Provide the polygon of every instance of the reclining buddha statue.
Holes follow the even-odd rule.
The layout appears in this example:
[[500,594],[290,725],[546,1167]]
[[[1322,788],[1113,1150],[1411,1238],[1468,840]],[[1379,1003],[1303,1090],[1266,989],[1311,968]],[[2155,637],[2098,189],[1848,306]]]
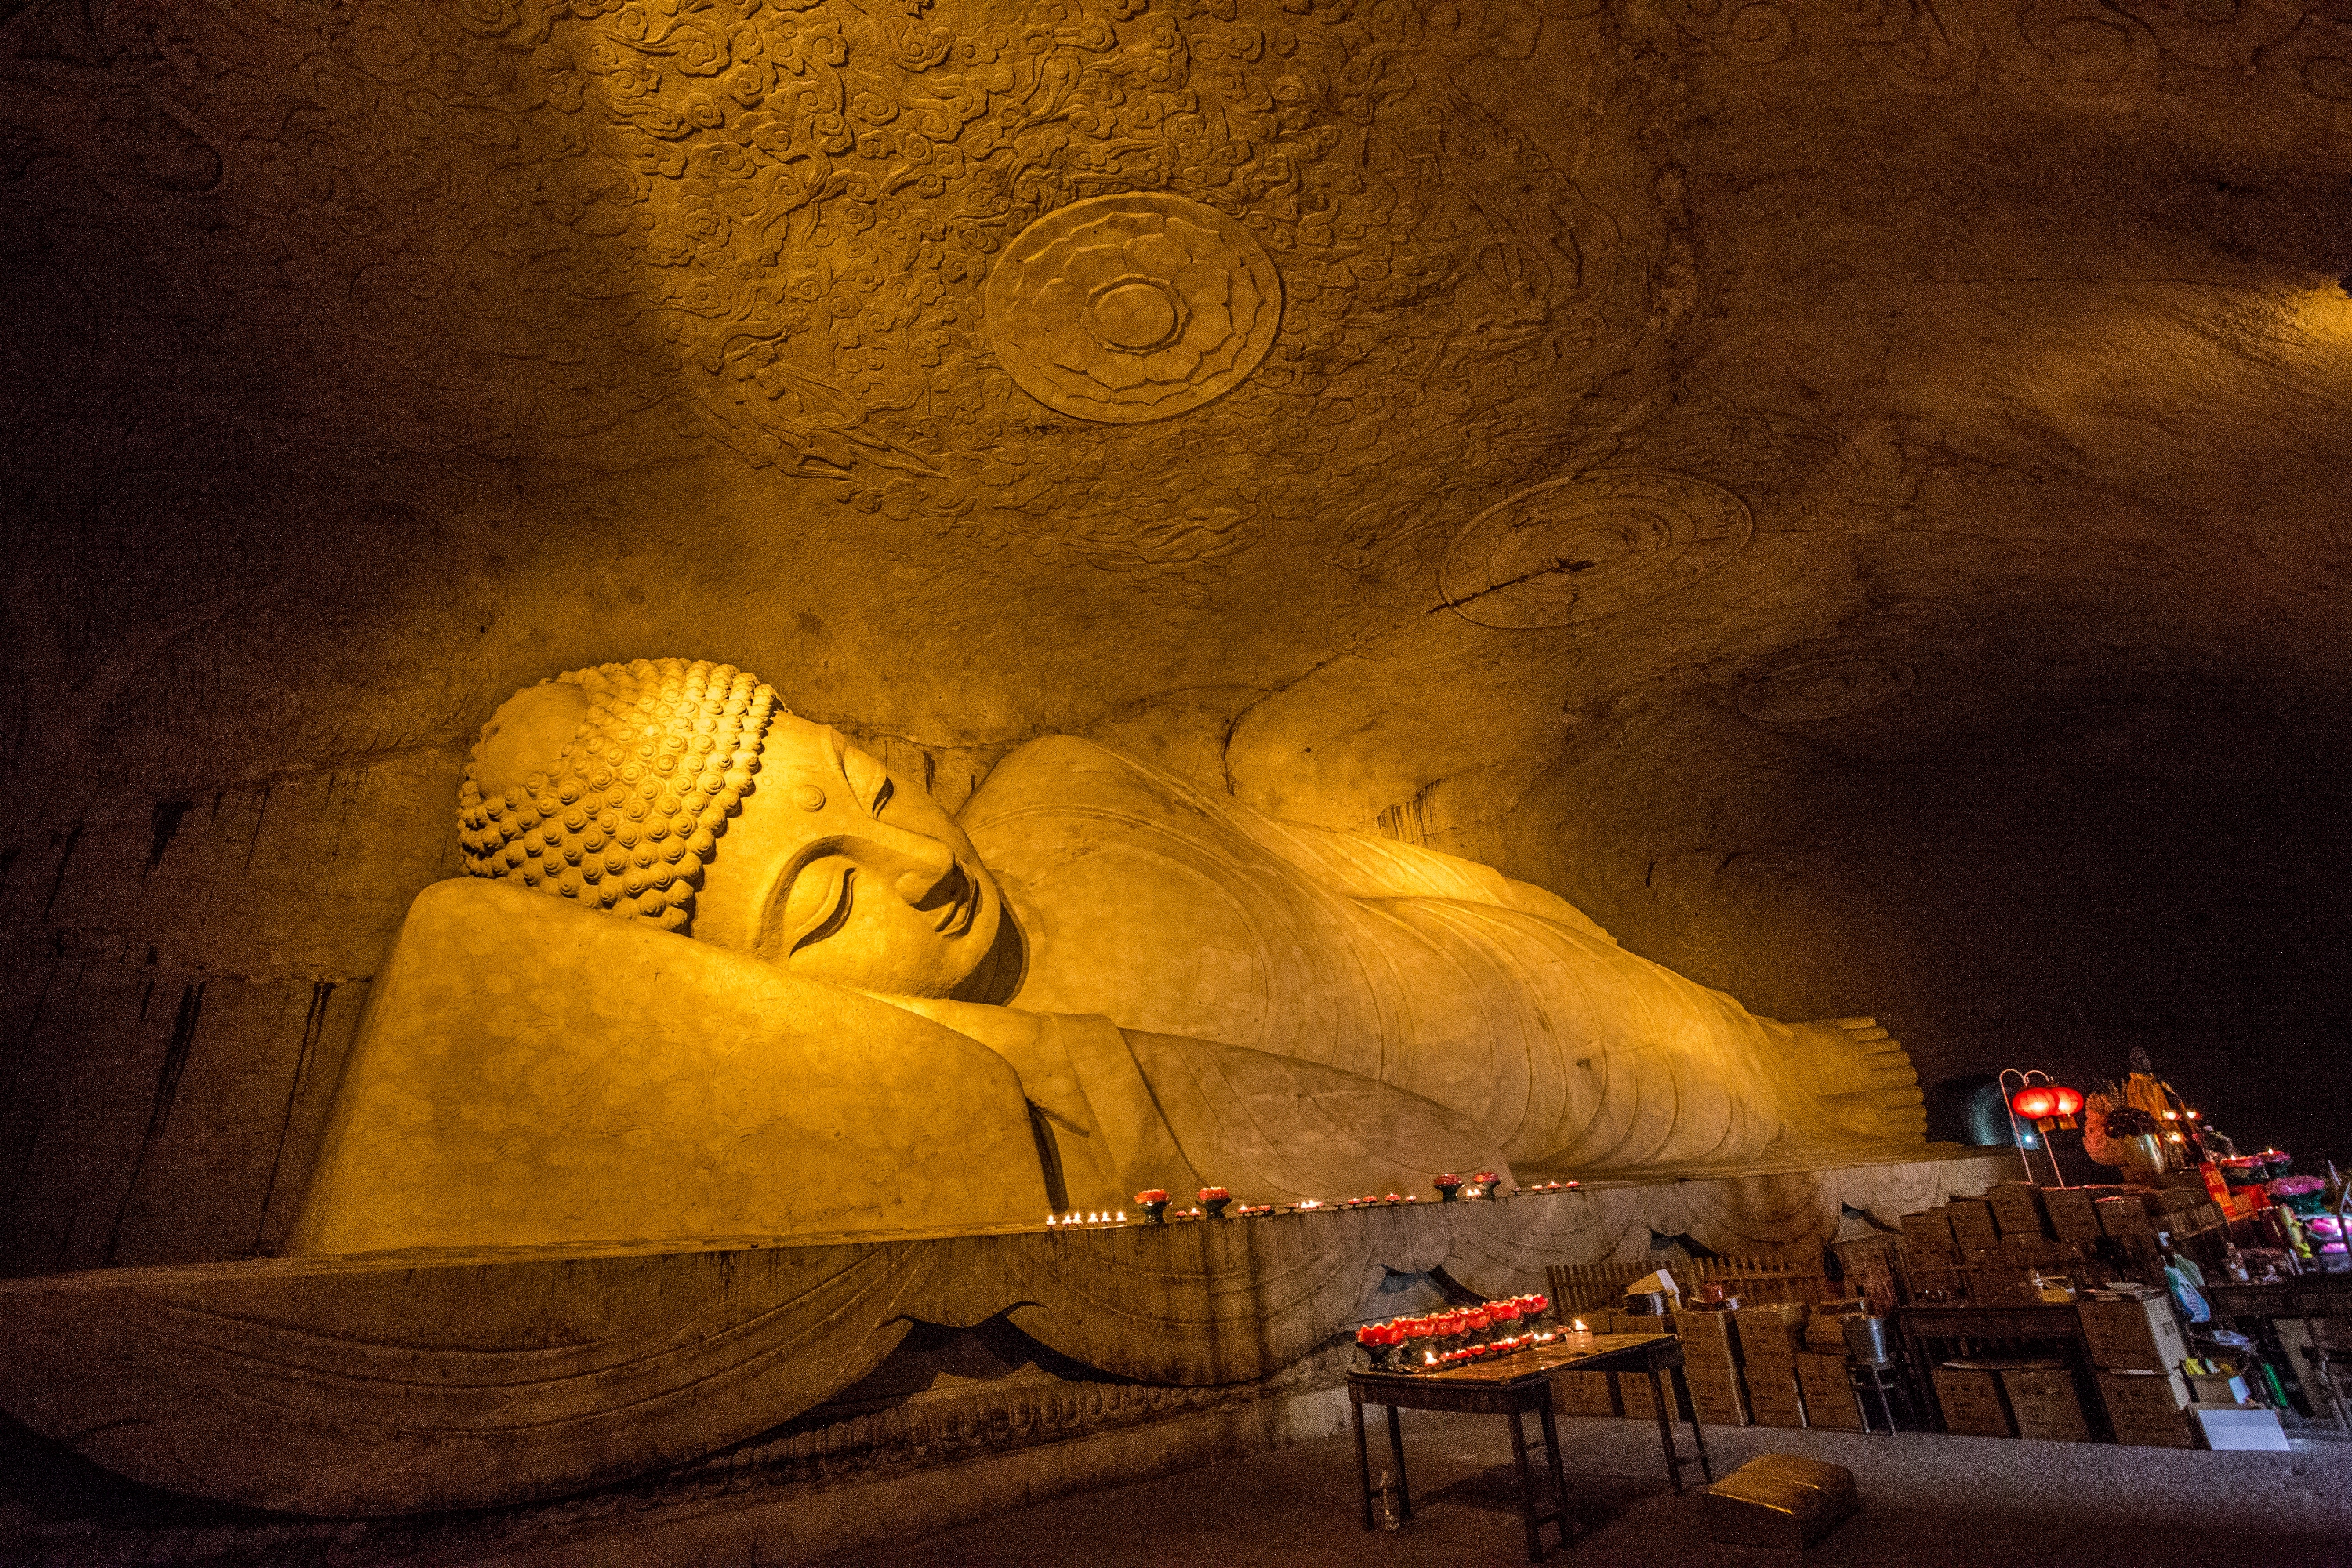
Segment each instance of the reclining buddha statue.
[[732,667],[667,658],[575,671],[518,692],[483,726],[458,802],[467,874],[420,894],[372,992],[289,1250],[309,1256],[415,1248],[946,1234],[1040,1223],[1050,1211],[1128,1207],[1138,1190],[1221,1184],[1244,1203],[1426,1189],[1433,1172],[1493,1170],[1505,1179],[1782,1168],[1917,1153],[1922,1101],[1903,1049],[1866,1019],[1784,1025],[1627,952],[1566,901],[1470,862],[1386,840],[1279,821],[1079,739],[1048,737],[1008,755],[952,821],[923,790]]

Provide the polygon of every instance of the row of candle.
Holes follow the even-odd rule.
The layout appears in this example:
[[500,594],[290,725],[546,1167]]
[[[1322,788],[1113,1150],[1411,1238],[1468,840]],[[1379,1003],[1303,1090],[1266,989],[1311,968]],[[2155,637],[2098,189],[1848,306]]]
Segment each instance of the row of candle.
[[[1149,1223],[1161,1223],[1164,1217],[1181,1219],[1222,1217],[1232,1198],[1227,1188],[1219,1186],[1201,1188],[1197,1196],[1201,1206],[1166,1215],[1171,1195],[1163,1189],[1148,1189],[1136,1194],[1135,1201]],[[1283,1212],[1311,1213],[1418,1203],[1418,1195],[1392,1192],[1385,1195],[1370,1194],[1346,1200],[1336,1205],[1310,1198],[1286,1205],[1242,1204],[1232,1208],[1237,1217],[1255,1217]],[[1451,1173],[1438,1176],[1433,1183],[1444,1201],[1496,1197],[1499,1177],[1492,1173],[1480,1173],[1468,1183]],[[1126,1210],[1073,1211],[1049,1213],[1045,1222],[1048,1227],[1065,1228],[1128,1224]],[[1538,1185],[1514,1188],[1511,1195],[1579,1190],[1580,1183],[1554,1181]]]
[[[1356,1342],[1371,1355],[1374,1371],[1427,1372],[1507,1354],[1557,1340],[1559,1331],[1544,1321],[1549,1300],[1540,1294],[1528,1294],[1425,1315],[1403,1317],[1361,1327],[1357,1331]],[[1580,1321],[1574,1331],[1584,1331]]]

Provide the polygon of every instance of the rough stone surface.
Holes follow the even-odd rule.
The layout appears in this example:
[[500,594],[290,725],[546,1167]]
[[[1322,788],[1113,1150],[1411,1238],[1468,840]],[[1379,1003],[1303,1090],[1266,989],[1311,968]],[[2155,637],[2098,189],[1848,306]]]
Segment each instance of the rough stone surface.
[[[463,747],[506,694],[548,672],[687,647],[750,668],[956,806],[1017,743],[1087,734],[1284,816],[1458,852],[1570,899],[1635,952],[1780,1018],[1877,1016],[1935,1079],[2015,1061],[2095,1080],[2142,1043],[2233,1133],[2346,1153],[2339,1098],[2276,1089],[2332,1068],[2347,1007],[2343,455],[2351,353],[2348,24],[2324,4],[2184,11],[2116,0],[1414,5],[951,0],[920,10],[308,2],[228,9],[33,0],[0,20],[0,474],[7,524],[0,1189],[10,1270],[247,1255],[282,1238],[357,1012],[410,899],[457,867],[442,834]],[[1034,401],[1002,354],[989,281],[1018,237],[1085,201],[1137,195],[1209,208],[1252,236],[1279,279],[1279,331],[1241,380],[1171,418],[1106,422]],[[1122,294],[1102,325],[1141,341],[1150,301]]]

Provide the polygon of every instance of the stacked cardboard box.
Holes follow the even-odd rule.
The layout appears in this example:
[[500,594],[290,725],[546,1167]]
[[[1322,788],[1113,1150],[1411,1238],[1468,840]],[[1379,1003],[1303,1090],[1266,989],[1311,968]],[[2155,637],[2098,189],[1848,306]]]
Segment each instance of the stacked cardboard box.
[[1782,1360],[1750,1360],[1744,1369],[1744,1382],[1750,1413],[1756,1425],[1792,1428],[1805,1426],[1807,1422],[1794,1356]]
[[[1658,1406],[1649,1374],[1630,1373],[1618,1375],[1616,1382],[1622,1414],[1625,1418],[1654,1423],[1657,1417]],[[1661,1373],[1660,1379],[1669,1398],[1673,1398],[1674,1389],[1671,1374]],[[1679,1405],[1674,1415],[1676,1419],[1688,1418],[1692,1414],[1690,1407]],[[1685,1378],[1690,1384],[1694,1402],[1696,1395],[1696,1382],[1689,1379],[1689,1368],[1685,1366]]]
[[1969,1301],[1991,1305],[2023,1305],[2036,1303],[2040,1299],[2034,1281],[2035,1268],[1992,1259],[1973,1263],[1965,1269]]
[[1739,1355],[1748,1363],[1764,1358],[1786,1363],[1803,1347],[1810,1311],[1804,1303],[1762,1303],[1740,1308],[1729,1314],[1733,1319]]
[[2102,1371],[2095,1375],[2099,1393],[2119,1444],[2187,1448],[2194,1446],[2189,1428],[2190,1389],[2178,1372]]
[[1743,1381],[1750,1414],[1757,1425],[1801,1428],[1806,1422],[1799,1387],[1795,1358],[1805,1347],[1809,1310],[1803,1303],[1769,1303],[1742,1308],[1734,1313],[1743,1364]]
[[1904,1263],[1906,1268],[1916,1266],[1957,1266],[1960,1257],[1948,1214],[1937,1208],[1902,1215]]
[[1747,1405],[1739,1375],[1740,1359],[1735,1316],[1732,1311],[1684,1311],[1674,1313],[1675,1331],[1681,1341],[1690,1398],[1702,1424],[1742,1426],[1749,1424]]
[[1845,1353],[1806,1351],[1794,1357],[1809,1424],[1816,1427],[1859,1430],[1864,1427],[1860,1408],[1854,1396]]
[[1946,1428],[1950,1433],[2006,1437],[2016,1434],[2001,1388],[2000,1367],[1970,1363],[1949,1363],[1935,1368],[1932,1374]]
[[1999,1235],[1989,1203],[1982,1199],[1955,1198],[1943,1206],[1962,1261],[1971,1261],[1990,1253],[1999,1241]]
[[2084,1299],[2077,1303],[2078,1314],[2094,1364],[2102,1369],[2172,1373],[2189,1352],[2168,1298],[2160,1293],[2118,1289],[2116,1299]]
[[1553,1380],[1555,1405],[1560,1415],[1612,1417],[1622,1413],[1614,1374],[1600,1372],[1570,1372],[1557,1374]]
[[2154,1228],[2145,1201],[2136,1193],[2099,1198],[2095,1204],[2103,1233],[2126,1243],[2139,1240],[2153,1241]]
[[1915,1262],[1906,1257],[1903,1271],[1904,1282],[1911,1302],[1959,1302],[1969,1299],[1970,1279],[1969,1268],[1956,1263],[1930,1264]]
[[1693,1405],[1702,1424],[1723,1426],[1745,1426],[1750,1423],[1745,1390],[1738,1370],[1713,1365],[1685,1363],[1685,1372]]
[[2086,1186],[2063,1189],[2043,1189],[2042,1195],[2053,1231],[2058,1239],[2086,1247],[2094,1244],[2102,1233],[2095,1207],[2096,1199],[2115,1194],[2119,1189],[2110,1186]]
[[2000,1374],[2001,1387],[2020,1437],[2080,1442],[2089,1440],[2088,1426],[2073,1371],[2061,1363],[2003,1369]]
[[1985,1195],[2003,1240],[2051,1236],[2049,1218],[2040,1188],[2029,1182],[2005,1182],[1993,1184]]
[[2234,1372],[2220,1371],[2207,1373],[2191,1373],[2187,1378],[2194,1403],[2200,1405],[2242,1406],[2251,1404],[2251,1396],[2245,1376]]
[[2177,1447],[2191,1447],[2189,1424],[2189,1390],[2179,1369],[2189,1349],[2168,1296],[2147,1286],[2117,1285],[2096,1299],[2085,1298],[2076,1307],[2093,1362],[2100,1370],[2095,1380],[2119,1443]]
[[2076,1245],[2038,1234],[2005,1235],[1988,1260],[2018,1267],[2062,1268],[2081,1259],[2082,1248]]
[[1823,1300],[1813,1305],[1806,1323],[1802,1351],[1843,1353],[1847,1348],[1843,1321],[1849,1317],[1865,1314],[1871,1310],[1871,1305],[1865,1299]]

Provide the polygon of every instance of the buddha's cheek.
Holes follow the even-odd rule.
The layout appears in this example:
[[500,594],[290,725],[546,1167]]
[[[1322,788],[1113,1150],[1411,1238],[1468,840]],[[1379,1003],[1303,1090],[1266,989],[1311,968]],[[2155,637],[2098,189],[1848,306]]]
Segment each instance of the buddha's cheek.
[[869,887],[857,887],[846,919],[830,933],[794,951],[786,964],[792,973],[810,978],[887,994],[935,994],[952,989],[969,965],[962,963],[961,945],[933,930],[939,915],[920,912],[898,899]]

